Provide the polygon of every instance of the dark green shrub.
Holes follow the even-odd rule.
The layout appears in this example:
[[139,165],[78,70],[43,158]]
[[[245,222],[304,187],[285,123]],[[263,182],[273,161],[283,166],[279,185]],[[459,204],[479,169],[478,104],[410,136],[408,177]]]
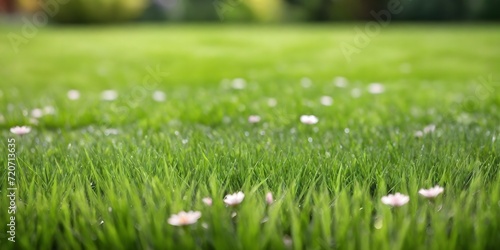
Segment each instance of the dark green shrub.
[[46,0],[42,2],[42,7],[53,20],[57,22],[70,23],[79,23],[112,22],[126,21],[140,17],[149,3],[148,0],[78,0]]

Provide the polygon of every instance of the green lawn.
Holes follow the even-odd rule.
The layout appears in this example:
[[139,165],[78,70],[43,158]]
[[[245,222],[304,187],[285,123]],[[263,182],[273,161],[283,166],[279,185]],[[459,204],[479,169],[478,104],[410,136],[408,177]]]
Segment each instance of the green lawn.
[[[500,29],[494,25],[389,25],[348,60],[341,51],[343,43],[353,43],[356,33],[353,25],[332,25],[319,26],[179,25],[92,27],[46,27],[15,51],[6,37],[11,32],[21,34],[21,27],[0,26],[0,133],[2,137],[0,183],[0,249],[396,249],[493,249],[499,246],[500,224],[500,94]],[[15,243],[8,241],[9,205],[8,165],[16,163],[16,186]],[[201,211],[202,217],[193,225],[178,228],[167,223],[168,217],[183,210]],[[398,192],[409,195],[410,202],[394,209],[380,201],[383,196]],[[246,193],[243,202],[238,207],[225,207],[223,196],[239,191]],[[419,189],[438,185],[444,187],[444,193],[430,201],[418,194]],[[19,125],[31,125],[32,133],[22,136],[11,134],[10,128]],[[56,111],[34,120],[30,110],[52,106]],[[101,101],[101,91],[115,89],[119,95],[115,101]],[[320,121],[314,125],[301,124],[300,115],[314,114]],[[15,138],[15,162],[8,159],[8,138]],[[382,83],[385,91],[380,94],[369,93],[368,86],[375,82]],[[167,93],[165,102],[156,102],[151,96],[157,90]],[[436,130],[416,138],[414,133],[432,124]],[[72,89],[80,91],[80,100],[69,100],[66,93]],[[333,105],[325,106],[320,103],[321,96],[333,97]],[[265,203],[265,193],[273,192],[275,202],[269,206]],[[245,79],[245,89],[235,89],[235,78]],[[248,122],[249,115],[260,115],[261,122],[253,124]],[[202,201],[202,197],[213,197],[213,206],[207,206]],[[340,88],[337,77],[346,77],[348,85]]]

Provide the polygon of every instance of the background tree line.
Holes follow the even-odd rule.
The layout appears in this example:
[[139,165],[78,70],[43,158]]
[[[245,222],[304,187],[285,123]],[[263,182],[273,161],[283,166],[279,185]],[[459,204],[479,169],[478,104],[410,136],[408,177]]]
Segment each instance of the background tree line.
[[313,22],[366,20],[373,19],[371,11],[377,12],[388,8],[392,1],[396,1],[404,9],[401,13],[392,16],[392,20],[415,21],[485,21],[500,20],[500,0],[95,0],[91,1],[85,0],[0,0],[0,12],[28,12],[43,11],[56,13],[53,18],[57,21],[82,23],[89,22],[100,22],[130,20],[155,21],[229,21],[246,22],[250,21],[267,22]]

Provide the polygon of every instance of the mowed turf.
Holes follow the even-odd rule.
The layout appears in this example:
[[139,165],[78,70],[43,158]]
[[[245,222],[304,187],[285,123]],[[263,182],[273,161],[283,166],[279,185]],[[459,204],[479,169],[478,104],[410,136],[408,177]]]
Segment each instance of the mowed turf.
[[[6,37],[9,32],[21,33],[21,27],[1,27],[0,58],[1,169],[0,174],[0,249],[390,249],[493,249],[499,246],[500,224],[500,111],[499,107],[500,31],[495,25],[389,25],[348,59],[341,50],[348,44],[355,46],[356,27],[365,28],[363,23],[350,25],[297,26],[193,25],[46,27],[15,51]],[[8,222],[7,139],[14,138],[16,153],[16,243],[8,241]],[[195,225],[176,227],[167,223],[168,217],[182,210],[201,210],[202,216]],[[410,196],[410,201],[402,207],[391,208],[381,202],[381,197],[396,191]],[[437,185],[444,187],[444,193],[430,201],[419,195],[417,190]],[[246,197],[238,207],[225,207],[223,196],[242,190]],[[56,111],[38,119],[38,125],[31,124],[31,109],[52,106]],[[13,135],[8,129],[18,125],[31,125],[32,132],[24,136]],[[101,101],[101,91],[115,89],[119,95],[115,101]],[[315,115],[320,121],[314,125],[301,124],[299,117],[306,114]],[[385,91],[380,94],[369,94],[368,85],[375,82],[382,83]],[[416,139],[414,133],[432,123],[436,130]],[[158,103],[150,96],[157,90],[166,92],[166,100]],[[80,100],[69,100],[66,94],[71,88],[81,92]],[[330,107],[320,104],[321,96],[331,96],[334,101]],[[268,207],[265,202],[265,193],[271,191],[276,201]],[[252,125],[247,120],[250,115],[260,115],[261,122]],[[202,197],[212,197],[214,204],[208,207],[202,201]],[[346,77],[348,86],[340,86],[339,76]],[[244,88],[234,84],[245,80]]]

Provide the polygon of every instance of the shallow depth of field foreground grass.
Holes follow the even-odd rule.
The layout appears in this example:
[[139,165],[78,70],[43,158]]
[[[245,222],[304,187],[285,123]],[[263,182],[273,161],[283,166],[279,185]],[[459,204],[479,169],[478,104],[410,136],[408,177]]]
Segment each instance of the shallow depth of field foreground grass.
[[[493,26],[388,26],[348,61],[340,50],[342,42],[354,43],[354,26],[147,26],[113,27],[51,27],[41,30],[15,53],[5,37],[8,32],[20,32],[20,27],[2,27],[0,49],[0,115],[2,142],[0,194],[1,249],[365,249],[492,249],[500,245],[500,174],[499,170],[500,102],[499,94],[500,30]],[[17,197],[15,245],[8,241],[7,157],[7,138],[15,138],[17,161],[16,175]],[[202,215],[196,224],[177,228],[167,223],[168,217],[183,210],[201,211]],[[380,201],[383,196],[398,192],[410,196],[410,202],[394,209]],[[243,191],[246,197],[238,207],[225,207],[224,195]],[[445,191],[432,201],[422,197],[417,191],[439,184]],[[33,120],[31,110],[52,105],[55,112]],[[9,128],[18,125],[32,125],[31,133],[21,136],[10,133]],[[119,95],[115,101],[101,101],[101,91],[115,89]],[[307,114],[315,115],[320,121],[313,125],[301,124],[299,117]],[[383,84],[384,93],[372,94],[367,87],[374,82]],[[152,93],[158,90],[167,94],[164,103],[153,100]],[[80,91],[80,100],[69,100],[66,93],[72,89]],[[415,138],[415,132],[431,124],[437,127]],[[273,192],[275,202],[269,206],[265,203],[265,193]],[[332,96],[333,104],[327,107],[320,102],[322,96]],[[248,122],[249,115],[259,115],[262,121],[252,124]],[[212,196],[213,206],[207,206],[201,200]]]

